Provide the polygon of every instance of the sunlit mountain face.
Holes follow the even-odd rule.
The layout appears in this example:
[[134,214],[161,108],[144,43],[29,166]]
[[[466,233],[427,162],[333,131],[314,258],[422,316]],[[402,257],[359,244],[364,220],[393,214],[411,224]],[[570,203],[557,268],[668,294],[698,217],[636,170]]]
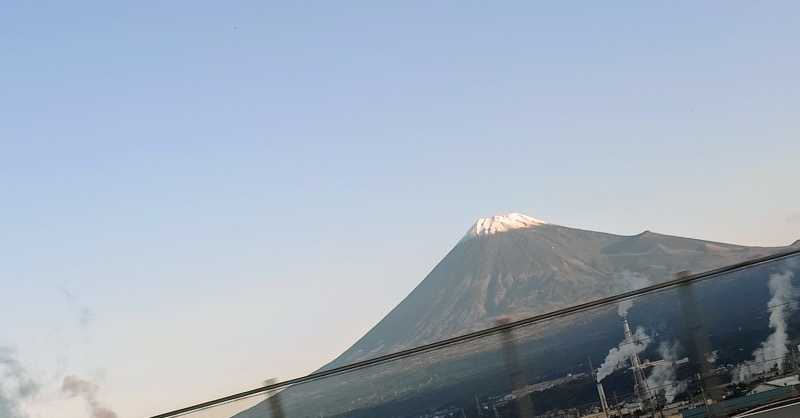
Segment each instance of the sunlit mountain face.
[[633,237],[569,228],[517,213],[478,220],[448,254],[402,302],[360,340],[327,367],[334,367],[490,327],[501,317],[520,319],[631,290],[637,286],[667,281],[680,271],[700,272],[785,250],[789,247],[751,247],[664,235],[647,231]]

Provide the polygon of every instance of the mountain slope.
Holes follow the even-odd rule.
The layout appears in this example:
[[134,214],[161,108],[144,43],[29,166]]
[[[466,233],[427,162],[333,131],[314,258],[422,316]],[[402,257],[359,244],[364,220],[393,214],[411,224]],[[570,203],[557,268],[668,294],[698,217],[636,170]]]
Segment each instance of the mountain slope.
[[334,367],[432,342],[492,326],[499,317],[521,318],[543,313],[630,290],[626,276],[637,275],[652,283],[668,280],[679,270],[703,271],[769,254],[786,248],[747,247],[657,234],[648,231],[634,236],[622,236],[558,226],[519,213],[479,220],[448,254],[402,302],[361,339],[326,368]]

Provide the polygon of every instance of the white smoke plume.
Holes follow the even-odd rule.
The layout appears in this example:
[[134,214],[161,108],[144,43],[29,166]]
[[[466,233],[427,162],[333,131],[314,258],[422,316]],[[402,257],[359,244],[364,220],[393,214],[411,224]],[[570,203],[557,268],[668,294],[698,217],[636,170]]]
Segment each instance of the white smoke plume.
[[[622,279],[626,292],[638,290],[648,286],[650,282],[646,278],[633,274],[627,271],[623,272]],[[633,299],[625,299],[627,300],[620,301],[618,305],[618,312],[619,316],[625,318],[627,315],[628,311],[633,305]]]
[[620,369],[628,363],[631,355],[640,353],[644,351],[650,343],[651,339],[645,332],[643,327],[638,327],[633,335],[633,343],[622,342],[616,347],[610,349],[608,354],[604,361],[597,371],[597,381],[599,382],[616,370]]
[[650,375],[647,379],[647,385],[653,393],[663,393],[667,403],[671,403],[678,394],[686,391],[686,382],[677,382],[674,366],[674,362],[678,359],[677,351],[678,347],[678,343],[669,344],[666,342],[662,342],[658,350],[664,361],[664,363],[654,366]]
[[98,384],[81,379],[73,375],[64,378],[62,385],[62,391],[71,397],[82,397],[85,401],[92,418],[117,418],[117,414],[113,411],[103,406],[98,402],[97,398]]
[[798,308],[797,301],[800,291],[792,285],[793,272],[788,270],[781,274],[776,273],[770,276],[768,286],[772,297],[768,303],[769,319],[769,326],[773,331],[763,343],[753,353],[753,360],[746,362],[734,371],[734,382],[738,383],[746,380],[756,374],[770,370],[776,366],[780,367],[789,351],[787,347],[788,341],[787,325],[786,320],[788,315]]
[[22,410],[21,406],[23,402],[30,399],[39,392],[40,386],[29,374],[16,358],[14,350],[7,347],[0,347],[0,417],[7,418],[24,418],[28,416]]

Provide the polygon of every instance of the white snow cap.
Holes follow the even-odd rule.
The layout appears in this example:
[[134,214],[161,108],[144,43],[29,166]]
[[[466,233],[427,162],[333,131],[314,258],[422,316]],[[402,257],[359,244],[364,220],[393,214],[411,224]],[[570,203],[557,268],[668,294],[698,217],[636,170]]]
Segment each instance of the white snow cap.
[[489,235],[508,231],[512,229],[527,228],[535,226],[548,224],[547,222],[519,213],[512,213],[505,215],[500,215],[489,218],[480,218],[473,227],[469,230],[464,239],[477,236]]

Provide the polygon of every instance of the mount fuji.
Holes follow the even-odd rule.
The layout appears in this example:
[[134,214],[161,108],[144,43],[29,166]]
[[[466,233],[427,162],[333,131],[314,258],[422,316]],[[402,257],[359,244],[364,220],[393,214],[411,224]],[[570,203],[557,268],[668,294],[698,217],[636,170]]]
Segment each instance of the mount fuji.
[[[517,213],[478,220],[411,293],[373,328],[343,354],[320,370],[328,369],[491,327],[501,318],[521,319],[632,290],[632,285],[644,286],[668,280],[681,271],[699,272],[800,247],[800,240],[788,247],[749,247],[659,234],[647,231],[630,237],[565,227]],[[473,404],[476,391],[501,393],[504,381],[496,339],[487,339],[437,351],[405,361],[392,362],[290,387],[281,393],[288,416],[315,416],[320,415],[342,417],[361,416],[420,416],[443,406],[443,399],[462,408]],[[551,360],[531,368],[530,373],[542,376],[567,370],[580,373],[588,349],[601,354],[619,341],[613,331],[620,331],[617,307],[610,307],[587,315],[576,315],[550,322],[547,327],[522,329],[516,334],[537,343],[519,347],[521,355],[533,358],[540,356]],[[758,289],[733,287],[715,290],[727,299],[762,306]],[[233,418],[254,418],[268,416],[268,403],[263,401]],[[662,302],[650,314],[668,318],[675,302]],[[560,345],[559,341],[574,341],[575,335],[589,335],[584,346]],[[716,307],[734,309],[744,305],[723,303]],[[384,404],[384,395],[393,401]],[[444,378],[436,379],[437,370]],[[537,354],[530,350],[546,350]]]
[[[490,327],[501,317],[518,319],[548,312],[631,290],[627,277],[634,276],[653,284],[671,279],[677,271],[700,272],[778,252],[790,247],[749,247],[659,234],[648,231],[630,237],[578,229],[552,224],[520,213],[512,213],[478,220],[446,256],[398,306],[350,348],[324,368],[335,367]],[[800,246],[799,240],[792,247]]]

